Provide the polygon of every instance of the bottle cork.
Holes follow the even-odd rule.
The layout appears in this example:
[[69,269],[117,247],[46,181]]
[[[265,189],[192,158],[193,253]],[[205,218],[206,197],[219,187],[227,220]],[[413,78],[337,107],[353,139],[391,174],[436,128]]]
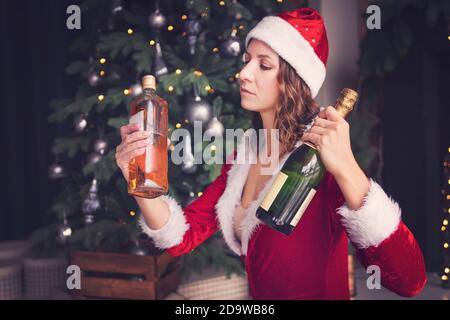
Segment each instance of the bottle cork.
[[149,88],[155,90],[156,90],[156,80],[154,76],[152,75],[147,75],[142,78],[142,85],[143,89],[147,89]]

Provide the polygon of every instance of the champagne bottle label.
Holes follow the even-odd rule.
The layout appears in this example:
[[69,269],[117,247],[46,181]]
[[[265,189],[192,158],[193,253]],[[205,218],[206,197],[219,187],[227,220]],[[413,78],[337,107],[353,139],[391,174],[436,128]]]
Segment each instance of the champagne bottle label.
[[283,186],[288,177],[289,176],[282,172],[279,172],[268,192],[264,198],[260,206],[262,208],[267,211],[269,211],[269,209],[279,192]]
[[296,226],[306,210],[313,198],[316,193],[316,190],[312,188],[311,188],[308,194],[298,210],[290,224],[294,227]]

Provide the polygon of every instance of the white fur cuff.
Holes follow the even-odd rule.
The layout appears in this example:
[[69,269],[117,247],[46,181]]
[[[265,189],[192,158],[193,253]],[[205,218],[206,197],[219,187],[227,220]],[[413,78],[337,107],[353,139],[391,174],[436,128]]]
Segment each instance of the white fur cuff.
[[343,218],[343,224],[347,231],[351,241],[360,249],[365,249],[372,246],[378,246],[384,240],[390,236],[397,229],[401,219],[401,210],[396,202],[386,195],[382,188],[374,181],[370,178],[370,185],[368,194],[363,201],[363,205],[357,210],[351,210],[345,204],[336,210]]
[[184,235],[189,228],[189,224],[187,224],[186,219],[184,215],[183,210],[176,200],[169,196],[164,195],[159,198],[166,202],[169,208],[169,218],[166,224],[161,228],[157,230],[150,229],[142,215],[139,218],[138,223],[142,229],[142,231],[152,238],[155,244],[155,246],[161,249],[165,249],[170,248],[179,244],[183,241]]

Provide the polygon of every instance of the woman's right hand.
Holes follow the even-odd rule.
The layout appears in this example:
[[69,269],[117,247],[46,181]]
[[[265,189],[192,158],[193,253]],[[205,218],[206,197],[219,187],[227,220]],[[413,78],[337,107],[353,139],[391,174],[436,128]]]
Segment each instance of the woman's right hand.
[[122,141],[116,148],[116,162],[127,182],[129,181],[129,162],[135,157],[144,153],[146,149],[148,142],[149,132],[141,130],[139,130],[139,124],[128,124],[120,128],[120,132]]

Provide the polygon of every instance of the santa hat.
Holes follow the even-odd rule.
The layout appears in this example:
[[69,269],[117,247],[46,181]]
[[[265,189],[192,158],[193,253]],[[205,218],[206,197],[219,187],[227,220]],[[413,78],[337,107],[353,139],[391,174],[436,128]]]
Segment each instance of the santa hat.
[[301,8],[281,13],[276,16],[268,16],[262,19],[248,34],[246,38],[246,48],[252,38],[260,40],[267,44],[295,69],[297,73],[305,82],[309,87],[314,98],[316,96],[324,81],[326,73],[326,64],[328,56],[328,42],[324,23],[322,18],[316,10],[309,8]]

